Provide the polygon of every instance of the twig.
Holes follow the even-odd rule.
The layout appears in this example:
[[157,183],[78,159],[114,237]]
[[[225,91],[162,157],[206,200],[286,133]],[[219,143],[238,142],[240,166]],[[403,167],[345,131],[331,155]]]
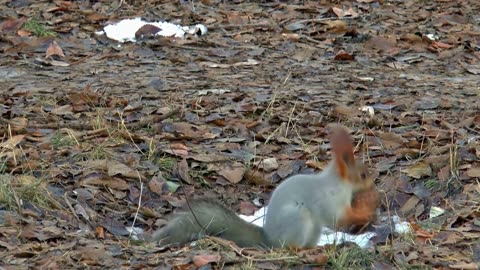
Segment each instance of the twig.
[[253,23],[251,24],[238,24],[220,25],[213,25],[208,27],[211,29],[223,29],[235,28],[239,28],[258,27],[271,27],[274,25],[263,23]]
[[465,129],[467,129],[469,131],[477,134],[480,135],[480,132],[476,130],[469,127],[465,127]]
[[[348,20],[356,18],[354,17],[341,17],[343,18],[335,17],[327,17],[329,18],[324,18],[306,19],[300,20],[292,23],[288,23],[289,24],[294,24],[311,23],[322,22],[332,20]],[[288,24],[287,23],[286,21],[284,24]]]
[[96,54],[89,54],[81,58],[76,60],[76,61],[70,63],[70,65],[74,65],[80,63],[89,58],[95,55]]
[[79,123],[47,123],[43,124],[29,124],[28,126],[29,128],[40,129],[56,129],[67,128],[77,130],[91,130],[95,129],[89,124]]
[[289,260],[298,259],[298,256],[290,256],[274,258],[257,258],[253,257],[243,254],[243,248],[239,249],[238,249],[233,245],[231,243],[220,238],[210,236],[208,238],[222,245],[227,246],[232,249],[232,250],[243,258],[244,258],[250,261],[261,262],[267,262],[276,261]]
[[88,131],[81,135],[81,139],[84,140],[88,140],[101,136],[108,135],[108,128],[99,128],[101,129],[91,130],[93,131]]
[[119,5],[111,12],[114,13],[118,10],[120,9],[123,4],[125,0],[120,0]]
[[139,122],[130,123],[125,125],[129,128],[136,129],[141,128],[148,125],[153,123],[157,123],[166,119],[179,112],[180,111],[180,107],[177,107],[172,110],[164,115],[151,115],[146,117],[146,118]]
[[75,212],[74,208],[73,207],[69,201],[69,197],[68,199],[67,194],[69,192],[65,192],[64,195],[64,199],[70,209],[72,213],[75,217],[77,220],[78,221],[80,222],[80,218],[78,216]]
[[205,230],[206,226],[202,225],[197,217],[190,204],[189,201],[187,194],[185,192],[185,184],[184,186],[183,181],[179,181],[181,186],[182,186],[183,193],[186,203],[186,204],[189,209],[189,210],[192,214],[194,218],[196,223],[200,226],[201,230],[201,232]]
[[140,188],[140,193],[139,198],[138,205],[134,218],[132,225],[130,229],[129,238],[131,238],[133,231],[135,223],[137,219],[138,215],[141,205],[141,200],[143,192],[143,184],[142,179],[137,169],[136,171],[141,185]]
[[[91,124],[85,123],[46,123],[42,124],[29,124],[27,127],[37,129],[56,129],[67,128],[77,130],[87,130],[91,131],[95,129]],[[164,115],[153,115],[148,116],[140,122],[136,122],[125,125],[129,128],[141,128],[148,125],[148,124],[155,123],[159,122],[168,118],[180,111],[180,107],[178,107]],[[2,123],[9,123],[8,120],[1,120]],[[102,131],[104,129],[99,129]]]
[[300,37],[307,40],[308,41],[318,44],[323,44],[322,42],[312,38],[305,35],[300,35]]

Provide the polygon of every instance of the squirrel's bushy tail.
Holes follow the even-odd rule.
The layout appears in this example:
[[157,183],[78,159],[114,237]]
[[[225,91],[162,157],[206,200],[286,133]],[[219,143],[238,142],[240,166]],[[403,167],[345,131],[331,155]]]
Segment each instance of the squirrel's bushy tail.
[[162,245],[178,244],[181,245],[200,238],[203,235],[215,236],[232,241],[242,247],[260,247],[264,248],[270,246],[268,241],[262,228],[253,224],[247,222],[240,218],[232,211],[217,202],[206,199],[195,200],[190,202],[191,209],[187,207],[180,213],[179,213],[165,226],[161,228],[152,235],[153,240],[158,242]]

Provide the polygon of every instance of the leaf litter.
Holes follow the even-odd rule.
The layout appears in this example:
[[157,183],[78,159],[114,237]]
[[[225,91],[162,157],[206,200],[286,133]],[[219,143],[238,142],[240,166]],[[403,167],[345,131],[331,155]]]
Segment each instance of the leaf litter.
[[[478,269],[480,249],[479,208],[480,127],[478,78],[480,42],[476,20],[480,5],[477,1],[293,1],[275,2],[235,1],[210,1],[46,1],[0,1],[2,39],[0,45],[2,55],[0,68],[0,244],[2,267],[26,268],[154,268],[160,265],[188,269],[196,267],[229,268],[246,267],[252,263],[259,269],[272,269],[313,262],[324,268],[391,269],[423,266],[435,269]],[[331,122],[341,122],[350,128],[357,143],[356,152],[374,172],[377,185],[383,196],[380,212],[398,214],[411,224],[412,235],[393,235],[392,227],[377,227],[374,248],[361,252],[348,246],[332,250],[329,246],[295,254],[269,254],[256,250],[242,251],[230,243],[210,238],[179,250],[166,249],[130,239],[132,224],[148,234],[166,222],[168,215],[185,202],[185,197],[212,196],[241,213],[254,213],[268,203],[268,195],[280,180],[297,173],[311,173],[323,167],[328,158],[324,127]],[[118,43],[95,33],[110,24],[126,19],[140,17],[146,21],[167,21],[182,25],[205,25],[209,32],[206,36],[168,37],[150,37],[157,29],[142,29],[143,38],[135,43]]]

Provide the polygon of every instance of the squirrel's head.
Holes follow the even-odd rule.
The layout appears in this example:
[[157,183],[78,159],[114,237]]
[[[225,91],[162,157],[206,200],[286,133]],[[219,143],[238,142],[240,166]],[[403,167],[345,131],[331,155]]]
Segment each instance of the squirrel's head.
[[346,128],[340,125],[335,125],[330,128],[329,136],[331,145],[331,150],[334,156],[335,169],[341,180],[348,182],[353,186],[354,190],[359,190],[366,189],[374,185],[374,183],[369,173],[368,169],[362,162],[355,160],[354,151],[353,140]]

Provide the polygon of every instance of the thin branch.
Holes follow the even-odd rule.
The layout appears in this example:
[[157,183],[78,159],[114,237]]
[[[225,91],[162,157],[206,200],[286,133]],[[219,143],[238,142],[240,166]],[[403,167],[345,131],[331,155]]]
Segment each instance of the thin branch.
[[138,216],[139,211],[141,206],[143,191],[143,184],[142,179],[138,171],[139,170],[136,170],[140,183],[140,192],[137,209],[136,211],[132,225],[130,229],[129,237],[130,239],[134,230],[134,226]]
[[146,118],[139,122],[129,123],[131,124],[126,124],[127,127],[132,129],[136,129],[141,128],[153,123],[157,123],[166,119],[174,115],[180,111],[180,107],[177,107],[172,110],[164,115],[151,115],[146,117]]

